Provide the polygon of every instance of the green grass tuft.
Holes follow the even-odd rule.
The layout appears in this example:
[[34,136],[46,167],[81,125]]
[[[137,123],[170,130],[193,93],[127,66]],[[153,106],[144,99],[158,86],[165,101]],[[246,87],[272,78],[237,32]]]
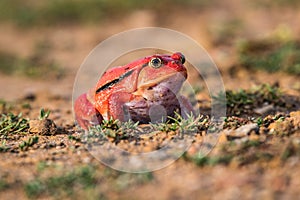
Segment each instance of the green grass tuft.
[[89,133],[84,135],[85,138],[82,138],[82,141],[85,141],[87,139],[92,141],[95,139],[97,139],[105,141],[107,137],[112,138],[115,140],[113,141],[118,141],[122,139],[127,139],[130,137],[135,137],[135,132],[137,129],[139,122],[127,121],[129,122],[120,122],[117,118],[116,120],[111,118],[111,119],[107,120],[103,120],[103,122],[99,125],[94,126],[89,128]]
[[49,117],[51,111],[49,110],[45,111],[45,110],[43,107],[40,111],[39,119],[41,120],[46,119]]
[[27,141],[23,141],[19,146],[19,148],[23,151],[29,150],[27,149],[32,146],[37,143],[38,143],[38,141],[39,137],[37,136],[32,136],[34,137],[30,137]]
[[1,114],[0,119],[0,136],[6,136],[10,134],[18,134],[23,133],[28,131],[29,125],[28,119],[22,117],[22,113],[15,115],[13,113],[9,113],[7,114]]

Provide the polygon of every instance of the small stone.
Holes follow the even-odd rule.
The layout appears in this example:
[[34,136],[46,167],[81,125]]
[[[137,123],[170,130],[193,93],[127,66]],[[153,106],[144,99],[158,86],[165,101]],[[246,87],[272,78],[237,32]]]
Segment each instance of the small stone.
[[32,101],[36,100],[36,95],[33,91],[29,91],[27,92],[26,92],[24,96],[24,100],[27,100]]
[[57,131],[57,128],[55,124],[52,120],[48,119],[44,119],[38,120],[39,119],[29,120],[29,132],[33,134],[44,135],[55,135]]
[[254,112],[257,114],[261,115],[265,115],[270,114],[273,110],[274,112],[274,106],[272,105],[265,105],[265,106],[258,108],[254,109]]
[[255,123],[250,123],[252,124],[247,124],[242,126],[235,130],[238,132],[239,132],[243,133],[248,134],[252,131],[255,131],[257,133],[259,130],[259,126]]
[[247,136],[253,131],[253,132],[258,133],[259,131],[259,126],[255,123],[250,123],[252,124],[247,124],[242,126],[235,130],[229,130],[225,132],[228,136],[233,137],[237,137],[239,138]]

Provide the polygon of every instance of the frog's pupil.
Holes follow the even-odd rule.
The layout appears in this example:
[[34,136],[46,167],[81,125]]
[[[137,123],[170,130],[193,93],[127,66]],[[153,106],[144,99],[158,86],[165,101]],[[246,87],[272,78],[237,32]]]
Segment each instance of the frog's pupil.
[[154,66],[155,65],[159,64],[159,60],[158,59],[154,59],[153,62]]

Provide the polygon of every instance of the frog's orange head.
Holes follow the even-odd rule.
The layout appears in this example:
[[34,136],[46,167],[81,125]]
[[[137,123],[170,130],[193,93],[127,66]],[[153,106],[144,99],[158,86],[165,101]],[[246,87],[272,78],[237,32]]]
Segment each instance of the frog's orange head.
[[171,55],[156,55],[150,56],[145,58],[145,63],[139,74],[138,81],[138,87],[150,87],[168,79],[173,76],[176,75],[180,74],[181,79],[180,82],[184,81],[187,77],[187,71],[184,65],[185,61],[185,56],[181,53],[178,52]]

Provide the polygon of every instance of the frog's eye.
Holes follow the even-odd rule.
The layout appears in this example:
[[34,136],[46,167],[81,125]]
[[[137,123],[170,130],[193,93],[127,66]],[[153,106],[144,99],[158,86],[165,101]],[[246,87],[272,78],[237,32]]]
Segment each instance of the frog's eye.
[[162,63],[161,59],[156,57],[154,58],[152,58],[149,63],[151,67],[156,68],[157,68],[161,67]]

